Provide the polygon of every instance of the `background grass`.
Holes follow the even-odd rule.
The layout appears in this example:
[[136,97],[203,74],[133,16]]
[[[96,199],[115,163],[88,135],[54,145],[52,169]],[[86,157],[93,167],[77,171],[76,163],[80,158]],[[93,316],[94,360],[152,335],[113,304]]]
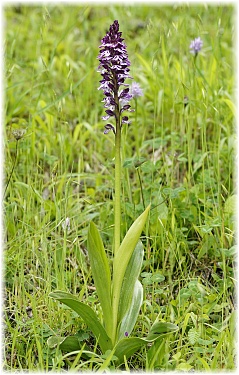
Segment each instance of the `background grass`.
[[[137,353],[124,365],[122,369],[203,371],[219,369],[230,370],[235,368],[234,223],[236,197],[233,180],[235,155],[234,54],[235,12],[233,6],[185,5],[149,6],[143,3],[134,6],[96,5],[69,6],[52,4],[45,6],[5,5],[5,124],[4,128],[5,166],[4,224],[5,248],[4,287],[5,309],[5,344],[4,365],[6,370],[38,370],[43,371],[68,369],[95,370],[101,365],[103,358],[86,360],[80,353],[77,358],[67,357],[57,348],[48,348],[47,339],[53,335],[63,336],[72,332],[86,338],[89,346],[93,345],[91,336],[78,316],[49,299],[48,294],[56,288],[72,292],[94,307],[98,302],[94,289],[87,254],[86,243],[87,229],[91,219],[98,225],[110,258],[113,235],[113,134],[104,135],[102,92],[98,91],[100,77],[97,58],[100,41],[114,20],[118,19],[128,50],[131,66],[131,74],[144,90],[144,95],[133,104],[137,111],[131,115],[132,125],[124,128],[122,152],[124,166],[122,176],[122,235],[150,201],[152,205],[150,217],[142,237],[145,248],[144,265],[141,276],[145,292],[144,301],[134,335],[144,336],[156,319],[173,322],[179,326],[178,332]],[[203,48],[196,59],[189,52],[190,41],[199,36],[204,42]],[[63,229],[66,218],[70,218],[70,228]],[[184,104],[184,96],[188,96],[188,106]]]

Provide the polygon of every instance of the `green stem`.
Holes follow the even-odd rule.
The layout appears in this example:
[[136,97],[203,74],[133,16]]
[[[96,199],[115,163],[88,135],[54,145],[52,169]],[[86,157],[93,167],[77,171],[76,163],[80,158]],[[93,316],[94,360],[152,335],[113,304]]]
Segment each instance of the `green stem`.
[[115,203],[114,210],[114,247],[114,256],[115,256],[120,246],[120,238],[121,216],[121,123],[120,116],[119,103],[118,92],[115,92],[114,98],[116,105],[116,109],[115,113],[116,119],[115,145],[115,190],[114,205]]
[[114,237],[115,235],[114,242],[114,254],[115,256],[120,246],[120,235],[121,215],[121,201],[120,197],[121,187],[121,157],[120,153],[121,139],[121,130],[116,128],[118,127],[116,125],[115,146],[115,199],[115,220]]
[[[121,137],[120,120],[117,125],[117,118],[116,120],[116,124],[115,145],[115,191],[114,204],[115,202],[114,211],[115,217],[114,240],[114,257],[115,257],[120,246],[120,234],[121,212],[121,202],[120,198],[121,186],[121,156],[120,151],[121,141]],[[113,307],[112,316],[112,332],[111,339],[112,337],[113,346],[115,344],[117,331],[118,319],[118,306],[112,299],[112,309]],[[114,289],[112,293],[114,297]],[[113,273],[116,271],[114,269]]]
[[[121,216],[121,117],[119,104],[118,89],[117,83],[115,78],[115,85],[116,89],[114,94],[115,106],[116,129],[115,132],[115,185],[114,208],[114,257],[115,257],[120,246],[120,238]],[[112,331],[111,335],[113,346],[116,341],[117,328],[118,320],[118,304],[112,300]],[[114,296],[114,290],[112,290],[112,296]],[[113,280],[114,278],[114,270],[113,272]]]

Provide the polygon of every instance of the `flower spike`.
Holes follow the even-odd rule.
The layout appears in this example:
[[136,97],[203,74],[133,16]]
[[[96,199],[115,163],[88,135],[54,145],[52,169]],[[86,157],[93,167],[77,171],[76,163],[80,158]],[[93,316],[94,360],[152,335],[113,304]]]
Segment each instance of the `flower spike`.
[[[117,118],[124,110],[128,110],[131,106],[128,104],[132,97],[127,86],[130,86],[124,82],[128,78],[132,79],[129,74],[130,70],[129,67],[130,63],[124,40],[121,36],[122,34],[119,30],[119,24],[116,19],[105,36],[101,41],[100,52],[98,58],[100,63],[98,69],[101,74],[103,79],[100,82],[99,90],[103,90],[105,97],[103,100],[107,116],[102,117],[103,120],[107,120],[111,117]],[[124,117],[121,124],[127,122]],[[120,90],[121,86],[127,87]],[[107,126],[106,131],[110,128]]]

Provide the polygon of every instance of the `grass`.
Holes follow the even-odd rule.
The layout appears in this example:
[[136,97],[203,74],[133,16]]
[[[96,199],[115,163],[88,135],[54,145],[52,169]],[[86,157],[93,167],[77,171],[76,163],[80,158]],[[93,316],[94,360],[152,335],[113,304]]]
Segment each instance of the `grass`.
[[[235,203],[236,197],[234,183],[235,137],[234,70],[235,8],[231,5],[211,6],[207,4],[150,6],[142,3],[134,6],[102,5],[51,5],[44,6],[9,5],[4,7],[5,25],[5,104],[4,148],[5,164],[4,228],[5,250],[4,284],[5,314],[4,333],[5,349],[3,361],[6,371],[27,370],[49,371],[110,369],[115,370],[181,370],[186,371],[235,370]],[[67,333],[77,333],[87,340],[87,345],[95,348],[91,336],[78,317],[49,298],[49,293],[56,289],[70,291],[92,306],[98,304],[87,256],[86,239],[89,222],[95,220],[110,258],[112,251],[113,229],[113,135],[103,135],[103,121],[102,93],[98,89],[100,76],[97,72],[97,59],[99,42],[114,19],[118,19],[128,49],[133,79],[141,84],[144,94],[134,105],[136,112],[131,115],[132,124],[124,129],[122,151],[124,168],[122,179],[122,236],[147,204],[151,202],[150,217],[142,237],[145,248],[145,257],[141,277],[145,292],[144,301],[134,334],[142,337],[156,319],[176,323],[179,327],[179,331],[140,351],[119,369],[114,367],[114,359],[104,358],[96,351],[95,357],[86,359],[82,352],[70,356],[56,348],[48,348],[47,339],[53,335],[63,336]],[[199,36],[204,42],[203,48],[196,59],[189,52],[190,41]],[[63,223],[70,217],[70,229],[65,231]],[[184,104],[184,96],[188,96],[188,105]]]

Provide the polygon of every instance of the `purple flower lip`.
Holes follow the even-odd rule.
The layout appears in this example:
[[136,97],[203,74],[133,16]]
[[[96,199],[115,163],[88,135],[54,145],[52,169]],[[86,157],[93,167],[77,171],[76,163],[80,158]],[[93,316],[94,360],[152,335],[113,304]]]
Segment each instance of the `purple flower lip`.
[[[129,85],[125,83],[126,78],[132,79],[129,74],[130,70],[129,67],[130,63],[124,40],[121,36],[122,34],[119,30],[119,24],[116,19],[105,36],[101,41],[100,52],[98,56],[99,62],[98,72],[100,72],[102,76],[102,80],[100,82],[99,90],[102,90],[105,96],[103,100],[106,114],[107,115],[102,117],[103,120],[107,120],[111,117],[117,118],[118,113],[120,117],[123,111],[128,110],[130,111],[129,101],[133,98],[128,87]],[[126,115],[122,119],[120,126],[124,123],[129,123]],[[105,133],[113,129],[107,123]],[[121,86],[127,87],[120,90]]]
[[196,38],[192,41],[191,42],[189,49],[190,47],[190,53],[195,54],[193,55],[197,55],[200,51],[203,45],[203,42],[199,36],[198,38]]

